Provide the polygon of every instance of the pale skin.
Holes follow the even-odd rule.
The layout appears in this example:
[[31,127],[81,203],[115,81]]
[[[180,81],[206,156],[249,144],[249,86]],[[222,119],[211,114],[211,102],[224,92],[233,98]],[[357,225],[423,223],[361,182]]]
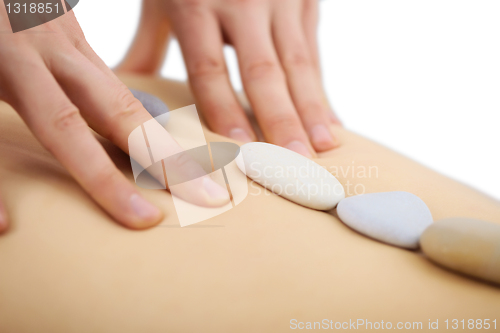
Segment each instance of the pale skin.
[[[316,152],[331,149],[337,146],[332,125],[339,122],[330,110],[322,89],[316,40],[317,2],[296,0],[236,1],[227,0],[199,1],[171,1],[145,0],[138,36],[129,53],[118,70],[124,72],[152,73],[159,68],[170,31],[174,32],[181,43],[189,74],[190,83],[198,104],[212,130],[242,142],[256,140],[255,135],[231,88],[222,55],[223,37],[235,47],[238,54],[244,85],[267,141],[289,148],[309,157],[316,157]],[[161,211],[142,197],[117,169],[93,135],[90,128],[128,153],[128,133],[152,118],[125,86],[94,52],[85,39],[73,12],[25,32],[0,34],[0,99],[13,106],[37,138],[58,160],[97,203],[118,222],[129,228],[142,229],[156,225],[162,218]],[[224,205],[228,200],[227,193],[213,181],[190,185],[184,197],[196,204],[207,206]],[[11,32],[3,2],[0,6],[0,31]],[[0,201],[0,232],[8,227],[8,215]],[[167,144],[172,151],[182,151],[173,138]],[[210,194],[189,195],[191,190]]]
[[[120,227],[94,203],[37,142],[13,110],[0,104],[0,157],[0,188],[7,194],[6,207],[15,219],[13,226],[0,240],[0,321],[5,332],[51,331],[55,332],[291,332],[290,319],[300,322],[330,320],[342,322],[359,319],[375,322],[393,322],[393,329],[398,322],[422,322],[425,332],[429,321],[439,320],[439,328],[444,331],[446,318],[452,329],[453,319],[488,319],[491,327],[500,307],[500,288],[439,268],[417,251],[408,251],[372,240],[348,228],[333,213],[320,212],[297,205],[250,183],[250,192],[243,202],[225,213],[190,227],[180,228],[170,193],[161,190],[140,192],[162,209],[166,216],[161,225],[138,233]],[[390,191],[408,191],[420,197],[428,206],[435,220],[457,216],[475,218],[500,224],[500,206],[499,202],[339,126],[340,148],[319,154],[315,161],[335,174],[350,196],[357,190],[368,193]],[[121,77],[127,85],[159,96],[173,109],[192,104],[194,100],[185,86],[158,79],[139,77]],[[128,156],[107,142],[106,150],[129,180],[133,181]],[[213,142],[232,140],[207,130],[205,125],[206,140]]]
[[314,157],[317,152],[329,150],[337,146],[333,124],[340,124],[326,101],[321,80],[316,33],[318,17],[318,1],[312,0],[145,0],[138,34],[127,56],[117,71],[141,74],[155,74],[162,65],[163,56],[170,32],[174,33],[181,46],[189,78],[190,87],[210,129],[215,132],[242,142],[249,142],[257,138],[231,86],[223,54],[224,42],[233,45],[237,54],[243,86],[267,142],[288,148],[309,157]]
[[[95,53],[86,41],[72,11],[55,20],[22,32],[12,34],[5,7],[0,3],[0,30],[5,33],[0,34],[0,99],[12,105],[45,148],[52,153],[85,190],[107,213],[124,226],[135,229],[141,229],[153,226],[161,220],[162,214],[160,210],[143,198],[140,194],[116,167],[92,133],[90,128],[128,153],[128,136],[131,131],[152,118],[142,105]],[[213,181],[203,182],[187,186],[185,191],[201,195],[183,195],[194,203],[204,206],[222,205],[229,200],[225,191]],[[0,232],[8,227],[8,215],[0,202]],[[165,144],[173,152],[181,152],[181,147],[169,136]]]

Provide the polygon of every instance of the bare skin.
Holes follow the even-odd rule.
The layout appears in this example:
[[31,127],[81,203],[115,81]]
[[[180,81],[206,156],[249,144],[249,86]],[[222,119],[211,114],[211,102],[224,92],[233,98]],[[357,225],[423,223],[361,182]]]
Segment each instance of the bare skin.
[[309,157],[316,156],[316,152],[326,151],[334,148],[338,145],[333,124],[340,124],[326,101],[321,80],[316,31],[318,16],[318,2],[314,0],[258,0],[246,1],[224,0],[145,0],[138,34],[127,56],[117,70],[121,72],[151,75],[157,73],[163,61],[163,56],[170,32],[174,33],[180,44],[188,72],[190,85],[197,103],[205,118],[209,128],[215,132],[242,142],[255,141],[256,135],[231,86],[223,54],[223,46],[225,42],[234,46],[245,91],[267,142],[288,148]]
[[[12,228],[0,238],[0,319],[2,331],[23,333],[36,331],[69,332],[289,332],[292,318],[300,322],[330,320],[341,322],[360,319],[376,322],[422,322],[424,332],[429,322],[439,320],[439,329],[444,329],[444,320],[460,319],[498,319],[500,288],[437,267],[417,252],[404,250],[366,238],[345,226],[331,213],[310,210],[264,191],[262,187],[249,183],[250,193],[242,203],[224,214],[190,227],[180,228],[170,194],[164,191],[140,191],[143,195],[160,207],[167,216],[158,227],[135,233],[117,225],[79,186],[46,150],[41,147],[14,111],[3,104],[0,109],[0,188],[5,194],[5,208],[13,218]],[[500,206],[499,202],[349,131],[338,126],[340,147],[320,154],[316,161],[335,174],[350,196],[356,191],[375,192],[402,190],[416,194],[428,205],[435,220],[456,216],[476,218],[500,224]],[[130,77],[123,78],[126,85],[158,95],[173,109],[192,104],[194,100],[184,85],[155,79]],[[102,141],[106,151],[133,184],[128,156],[108,142]],[[231,141],[206,129],[207,141]]]
[[[25,31],[12,33],[4,4],[0,2],[0,99],[10,104],[19,114],[41,144],[55,156],[61,164],[82,187],[107,213],[124,226],[135,229],[143,229],[157,224],[162,218],[161,211],[142,197],[118,169],[94,136],[91,129],[112,142],[124,151],[128,153],[128,135],[136,128],[152,118],[142,105],[94,52],[85,39],[72,11],[52,21]],[[0,232],[8,227],[9,216],[0,202]],[[167,145],[174,151],[183,151],[172,138]],[[223,191],[216,183],[209,183],[215,190],[210,192],[219,194]],[[192,191],[204,191],[203,186]]]
[[[159,69],[171,30],[179,38],[186,61],[191,85],[198,104],[210,127],[217,132],[243,142],[255,140],[256,136],[230,85],[222,53],[223,37],[234,46],[238,54],[244,85],[266,140],[296,151],[308,157],[316,156],[316,151],[324,151],[338,146],[332,126],[339,123],[327,103],[322,87],[316,39],[317,1],[287,0],[238,1],[226,0],[196,1],[145,0],[141,23],[135,42],[118,71],[151,74]],[[0,1],[0,39],[0,99],[14,107],[37,138],[60,162],[95,201],[120,223],[130,228],[141,229],[153,226],[161,219],[161,211],[142,197],[125,179],[93,136],[90,128],[128,153],[128,136],[134,129],[152,118],[148,113],[89,46],[72,11],[54,20],[22,32],[11,34],[6,9]],[[201,181],[186,187],[183,198],[196,204],[208,206],[222,205],[228,202],[227,192],[211,180]],[[8,227],[9,217],[0,201],[0,232]],[[170,137],[165,144],[169,150],[180,152],[182,148]]]

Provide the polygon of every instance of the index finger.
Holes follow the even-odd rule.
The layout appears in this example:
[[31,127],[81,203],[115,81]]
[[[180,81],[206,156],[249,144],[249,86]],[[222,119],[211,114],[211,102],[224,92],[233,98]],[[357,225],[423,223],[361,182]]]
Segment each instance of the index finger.
[[[150,145],[154,143],[160,146],[166,157],[180,153],[184,150],[165,129],[154,119],[126,86],[100,70],[81,54],[76,53],[69,57],[58,58],[54,66],[53,71],[67,93],[80,108],[83,116],[97,132],[114,143],[124,151],[128,153],[141,151],[137,149],[132,151],[130,144],[136,144],[137,140],[130,140],[130,133],[144,125],[149,124],[154,134],[149,140]],[[183,187],[183,191],[176,191],[176,195],[191,203],[202,206],[222,206],[230,200],[226,190],[207,177],[206,181],[190,182]],[[191,169],[185,168],[186,164],[197,168],[193,161],[170,159],[171,163],[181,165],[177,169],[181,173],[188,173]],[[150,162],[149,155],[133,153],[131,157],[144,167],[148,167]],[[163,184],[163,173],[159,172],[153,176]]]

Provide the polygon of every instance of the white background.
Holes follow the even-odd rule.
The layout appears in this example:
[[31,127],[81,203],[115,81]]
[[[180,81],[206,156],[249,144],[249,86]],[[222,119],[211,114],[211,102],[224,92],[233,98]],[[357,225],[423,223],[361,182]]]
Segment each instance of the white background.
[[[323,0],[320,5],[319,39],[325,86],[329,98],[337,113],[348,128],[394,149],[438,171],[472,186],[500,199],[500,158],[499,154],[500,130],[500,0],[426,0],[412,1],[390,0]],[[75,9],[75,13],[90,44],[109,66],[116,66],[124,55],[133,37],[139,18],[140,0],[82,0]],[[187,78],[177,42],[172,42],[162,74],[167,77],[178,79]],[[225,51],[235,88],[241,88],[234,53],[229,47]]]

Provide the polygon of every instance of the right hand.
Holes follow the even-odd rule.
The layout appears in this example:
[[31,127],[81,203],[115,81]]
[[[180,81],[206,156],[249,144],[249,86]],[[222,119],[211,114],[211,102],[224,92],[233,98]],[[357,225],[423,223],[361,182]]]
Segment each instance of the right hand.
[[[142,105],[94,52],[88,44],[72,11],[54,20],[22,32],[12,33],[3,1],[0,0],[0,63],[0,99],[10,104],[19,114],[35,136],[47,150],[51,152],[85,190],[107,213],[124,226],[135,229],[147,228],[158,223],[162,217],[162,212],[142,197],[136,188],[117,168],[92,133],[89,126],[103,137],[111,141],[124,151],[128,153],[128,136],[134,129],[152,118]],[[224,197],[222,188],[212,181],[207,184],[213,188],[190,188],[201,193],[193,203],[210,206],[220,206],[230,199]],[[4,205],[0,201],[0,231],[7,229],[7,213]],[[169,148],[178,153],[182,150],[172,138]]]
[[339,146],[339,142],[335,137],[335,125],[341,124],[328,105],[321,78],[316,33],[318,17],[318,0],[313,0],[144,0],[139,29],[133,44],[122,64],[118,67],[118,71],[146,74],[154,74],[160,68],[170,31],[176,35],[183,54],[193,95],[209,127],[215,132],[241,142],[255,141],[256,136],[244,111],[238,102],[231,86],[223,52],[224,42],[231,44],[236,52],[244,89],[264,137],[267,142],[282,146],[309,157],[314,157],[315,153],[330,150]]

